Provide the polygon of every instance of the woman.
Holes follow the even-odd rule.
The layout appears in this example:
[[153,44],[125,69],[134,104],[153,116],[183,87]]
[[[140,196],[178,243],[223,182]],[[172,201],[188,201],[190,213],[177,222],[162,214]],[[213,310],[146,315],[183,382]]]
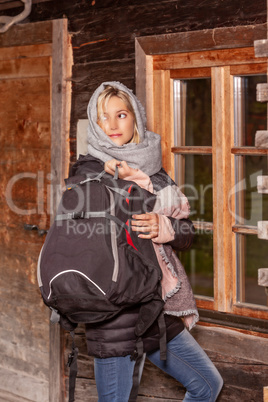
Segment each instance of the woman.
[[[139,237],[152,240],[158,261],[163,273],[162,286],[162,295],[165,302],[164,310],[167,330],[167,360],[160,360],[159,339],[159,331],[156,322],[144,335],[144,349],[150,361],[184,385],[186,389],[184,401],[215,401],[223,384],[222,378],[213,364],[188,331],[198,322],[198,313],[189,281],[181,264],[172,249],[185,250],[191,246],[194,231],[192,223],[188,218],[190,210],[187,199],[180,191],[176,185],[161,167],[161,155],[160,136],[146,130],[146,119],[143,107],[133,93],[120,82],[107,82],[100,85],[91,97],[88,107],[89,128],[88,133],[88,155],[80,156],[70,175],[83,174],[94,171],[99,172],[104,170],[113,176],[117,165],[119,174],[119,178],[136,182],[140,186],[158,196],[153,213],[134,215],[131,223],[133,231],[139,232]],[[86,325],[88,353],[94,357],[96,383],[100,402],[124,402],[128,401],[132,385],[133,368],[135,363],[130,357],[134,352],[136,339],[134,330],[139,308],[130,308],[111,320],[103,324]]]

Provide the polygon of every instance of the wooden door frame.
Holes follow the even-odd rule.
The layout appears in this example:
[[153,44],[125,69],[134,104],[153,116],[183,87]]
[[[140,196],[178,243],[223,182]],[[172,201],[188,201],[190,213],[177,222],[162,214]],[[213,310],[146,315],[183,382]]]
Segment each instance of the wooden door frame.
[[[28,46],[42,44],[51,44],[52,69],[51,74],[51,100],[50,104],[51,110],[51,182],[53,190],[50,201],[51,209],[51,213],[50,222],[52,223],[63,183],[68,174],[69,164],[69,133],[71,102],[71,81],[70,79],[72,71],[72,50],[70,36],[68,33],[68,19],[55,20],[35,23],[30,23],[19,25],[15,25],[9,29],[6,33],[0,35],[0,47]],[[64,369],[64,354],[63,349],[64,345],[64,341],[63,333],[59,325],[50,324],[49,377],[49,402],[63,402],[65,398]]]

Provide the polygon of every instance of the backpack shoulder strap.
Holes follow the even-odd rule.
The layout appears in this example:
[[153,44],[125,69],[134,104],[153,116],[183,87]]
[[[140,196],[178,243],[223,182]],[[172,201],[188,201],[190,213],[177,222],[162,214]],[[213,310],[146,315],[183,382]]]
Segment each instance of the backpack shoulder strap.
[[78,348],[76,346],[74,340],[74,335],[75,335],[74,331],[71,331],[70,334],[71,335],[73,340],[72,347],[72,351],[69,355],[68,357],[68,361],[67,365],[69,366],[69,402],[74,402],[75,400],[74,396],[75,392],[75,388],[77,373],[78,370],[77,365]]

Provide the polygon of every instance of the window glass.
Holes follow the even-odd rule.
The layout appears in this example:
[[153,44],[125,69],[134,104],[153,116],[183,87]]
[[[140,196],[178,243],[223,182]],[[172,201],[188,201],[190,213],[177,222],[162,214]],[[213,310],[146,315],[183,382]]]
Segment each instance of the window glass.
[[180,252],[178,255],[186,271],[193,289],[194,294],[202,296],[214,297],[213,288],[213,235],[211,231],[207,230],[196,230],[193,244],[190,251],[184,252]]
[[266,75],[247,75],[243,76],[234,76],[234,94],[235,128],[235,146],[255,146],[255,135],[257,130],[267,130],[267,102],[258,102],[256,99],[256,87],[258,83],[263,83],[267,81]]
[[[211,88],[211,78],[198,78],[196,79],[183,79],[174,81],[174,105],[175,127],[175,136],[174,140],[175,146],[185,147],[211,146],[212,142]],[[175,155],[175,179],[181,190],[187,197],[189,201],[191,210],[190,217],[195,223],[200,222],[212,222],[213,216],[212,181],[212,155],[208,154],[196,153],[190,149],[185,153]],[[195,236],[193,245],[190,250],[179,254],[181,260],[189,277],[194,293],[198,295],[213,297],[213,236],[211,231],[204,229],[198,229]]]
[[[246,154],[248,155],[235,155],[235,220],[236,224],[257,227],[258,221],[268,220],[268,198],[266,194],[259,194],[257,188],[257,177],[267,175],[268,169],[267,156],[255,155]],[[266,75],[247,75],[234,77],[234,109],[235,145],[241,147],[254,147],[256,131],[261,130],[266,130],[267,120],[267,103],[256,102],[256,87],[258,83],[266,82]],[[267,240],[258,239],[257,235],[249,234],[236,234],[236,241],[237,292],[237,300],[240,302],[267,306],[267,297],[263,288],[258,285],[258,269],[266,267],[267,263]]]
[[211,78],[200,78],[196,79],[174,80],[174,87],[175,113],[176,134],[175,139],[175,146],[211,146],[212,142],[212,128],[211,105]]
[[235,156],[236,164],[236,174],[237,178],[236,185],[236,223],[253,226],[257,226],[257,221],[268,220],[268,198],[267,194],[258,193],[257,186],[257,176],[267,175],[268,169],[268,163],[267,156],[262,156],[248,155],[246,156]]
[[238,281],[237,286],[238,292],[237,299],[241,302],[266,306],[268,301],[264,286],[258,286],[258,269],[263,268],[267,266],[267,240],[258,239],[257,235],[248,235],[238,234],[236,241],[238,250],[237,257],[237,264],[240,268],[240,273],[238,276]]
[[[183,165],[181,162],[181,167],[184,171],[184,178],[183,183],[180,187],[181,191],[187,196],[191,210],[190,218],[195,221],[212,222],[213,218],[212,180],[212,155],[183,155]],[[177,169],[180,169],[180,165],[176,163]]]

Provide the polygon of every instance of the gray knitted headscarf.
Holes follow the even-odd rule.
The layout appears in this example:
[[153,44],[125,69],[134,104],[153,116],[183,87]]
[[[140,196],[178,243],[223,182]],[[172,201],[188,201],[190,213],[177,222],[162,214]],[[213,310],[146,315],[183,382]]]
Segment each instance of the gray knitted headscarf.
[[[127,162],[131,167],[141,169],[142,171],[150,176],[161,170],[161,140],[160,135],[146,130],[146,119],[145,112],[143,107],[133,92],[124,85],[118,82],[113,81],[111,82],[104,82],[94,92],[89,102],[87,110],[89,122],[88,131],[88,153],[93,156],[105,162],[111,159],[116,159]],[[140,144],[132,143],[128,143],[121,146],[116,145],[104,132],[97,123],[97,101],[99,96],[106,87],[108,85],[109,85],[123,91],[128,94],[136,117],[138,131],[140,140]]]

